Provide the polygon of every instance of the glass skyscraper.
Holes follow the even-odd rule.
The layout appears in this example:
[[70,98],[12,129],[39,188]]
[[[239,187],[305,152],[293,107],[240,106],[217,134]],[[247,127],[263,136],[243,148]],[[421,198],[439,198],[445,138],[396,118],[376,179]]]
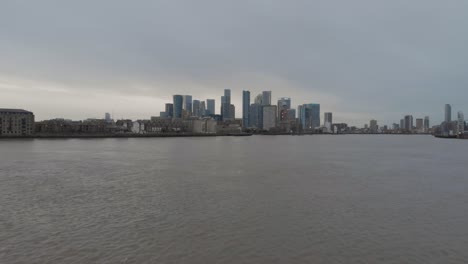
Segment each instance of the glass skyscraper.
[[183,96],[181,95],[174,95],[173,98],[173,118],[182,118],[183,100]]
[[207,106],[207,111],[206,115],[215,115],[215,100],[213,99],[208,99],[206,100]]
[[242,110],[243,110],[242,116],[243,120],[243,127],[245,128],[250,127],[250,91],[248,91],[244,90],[242,93],[242,100],[243,106]]

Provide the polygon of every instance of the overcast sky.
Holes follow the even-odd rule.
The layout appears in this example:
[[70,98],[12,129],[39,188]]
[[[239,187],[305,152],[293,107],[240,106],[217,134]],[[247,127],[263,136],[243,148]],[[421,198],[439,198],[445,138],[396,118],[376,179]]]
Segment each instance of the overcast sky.
[[104,112],[112,112],[115,118],[149,118],[164,110],[164,103],[171,102],[173,94],[192,94],[194,99],[214,98],[219,112],[220,97],[226,87],[231,89],[238,117],[241,113],[241,90],[251,90],[252,98],[263,90],[272,90],[274,102],[279,97],[291,97],[293,106],[305,103],[321,103],[322,112],[329,111],[334,112],[334,121],[361,126],[372,118],[377,119],[381,125],[396,122],[405,114],[413,114],[415,118],[430,115],[433,124],[442,120],[444,103],[451,103],[455,111],[468,109],[468,0],[327,0],[319,1],[235,0],[231,1],[213,0],[121,1],[117,0],[41,1],[2,0],[0,6],[0,108],[21,108],[34,111],[37,120],[60,117],[75,119],[104,116]]

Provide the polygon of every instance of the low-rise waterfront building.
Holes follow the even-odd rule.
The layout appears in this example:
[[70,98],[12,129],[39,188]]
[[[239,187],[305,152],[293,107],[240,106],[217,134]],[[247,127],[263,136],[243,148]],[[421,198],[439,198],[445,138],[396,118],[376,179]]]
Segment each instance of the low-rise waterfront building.
[[7,136],[28,136],[34,134],[34,113],[21,109],[0,109],[0,136],[4,137]]

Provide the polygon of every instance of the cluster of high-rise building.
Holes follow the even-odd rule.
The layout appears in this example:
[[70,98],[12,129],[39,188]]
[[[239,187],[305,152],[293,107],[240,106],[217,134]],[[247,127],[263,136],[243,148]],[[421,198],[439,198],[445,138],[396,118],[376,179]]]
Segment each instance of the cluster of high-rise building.
[[192,100],[192,95],[173,95],[173,103],[168,103],[164,112],[160,112],[160,118],[183,119],[212,118],[218,121],[225,122],[237,123],[241,125],[243,130],[254,131],[282,132],[287,133],[294,131],[314,132],[323,129],[331,133],[333,127],[331,113],[326,113],[326,120],[325,125],[321,128],[320,109],[320,104],[304,104],[298,106],[298,111],[292,107],[291,98],[287,97],[280,97],[275,105],[272,101],[272,91],[264,91],[252,98],[250,91],[246,90],[242,91],[242,119],[236,119],[235,110],[235,105],[231,103],[231,89],[225,89],[224,93],[221,97],[220,114],[215,114],[215,99],[208,99],[206,101]]
[[458,111],[457,120],[452,120],[452,108],[450,104],[445,105],[445,120],[439,125],[431,127],[429,116],[414,119],[412,115],[406,115],[401,119],[399,124],[394,123],[392,127],[384,126],[379,126],[377,120],[372,120],[362,128],[350,127],[344,123],[333,123],[333,114],[325,111],[323,123],[321,121],[321,113],[320,104],[312,103],[298,105],[297,110],[293,108],[291,98],[287,97],[280,97],[276,102],[272,102],[272,91],[264,91],[252,97],[251,92],[247,90],[242,91],[242,118],[236,118],[235,106],[232,102],[230,89],[225,89],[220,101],[219,114],[216,113],[216,104],[215,99],[198,100],[192,98],[192,95],[173,95],[173,102],[165,104],[165,110],[160,115],[147,119],[133,121],[125,119],[114,121],[109,113],[105,113],[104,119],[93,118],[80,121],[75,121],[63,119],[56,119],[34,122],[34,116],[32,112],[19,109],[0,109],[0,136],[27,136],[35,133],[42,134],[79,134],[94,133],[99,134],[132,133],[146,134],[157,133],[190,133],[213,134],[238,134],[243,132],[260,133],[297,134],[320,133],[380,133],[431,134],[454,137],[465,134],[466,124],[463,113]]
[[458,111],[457,115],[457,119],[453,120],[452,117],[452,107],[450,104],[446,104],[445,107],[444,121],[440,125],[436,127],[436,131],[433,132],[437,135],[448,137],[464,137],[465,134],[468,135],[468,130],[466,133],[465,131],[468,127],[466,126],[466,122],[464,118],[464,115],[462,111]]

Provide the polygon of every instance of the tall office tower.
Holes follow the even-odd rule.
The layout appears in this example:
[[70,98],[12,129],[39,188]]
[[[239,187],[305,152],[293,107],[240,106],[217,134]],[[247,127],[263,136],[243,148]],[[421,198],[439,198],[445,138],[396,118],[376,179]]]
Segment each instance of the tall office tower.
[[173,118],[182,118],[183,102],[183,96],[181,95],[174,95],[173,98]]
[[321,123],[320,116],[320,104],[311,104],[311,106],[312,128],[316,128],[320,127]]
[[378,127],[377,120],[371,120],[370,122],[369,129],[370,127],[370,132],[373,133],[377,133],[378,131]]
[[423,130],[423,119],[421,118],[417,118],[416,121],[416,129],[419,131],[417,132],[422,132]]
[[304,129],[309,130],[314,129],[320,127],[321,122],[320,121],[320,104],[304,104],[301,106],[299,106],[299,116],[300,122],[303,128]]
[[407,132],[412,132],[413,128],[413,116],[411,115],[406,115],[405,118],[405,125],[404,125],[406,133]]
[[166,103],[165,106],[165,111],[168,118],[172,118],[174,115],[173,110],[174,112],[174,109],[173,104],[169,103]]
[[224,96],[221,97],[221,113],[223,120],[223,121],[228,120],[229,120],[233,117],[230,116],[231,100],[231,90],[229,89],[225,89],[224,92]]
[[105,113],[105,122],[109,123],[110,121],[111,123],[111,117],[110,113]]
[[184,95],[183,98],[183,111],[184,109],[187,113],[191,113],[189,114],[188,115],[190,116],[193,110],[192,107],[193,102],[192,101],[192,96],[190,95]]
[[401,119],[400,122],[400,127],[399,125],[400,130],[405,130],[406,129],[405,126],[405,119]]
[[165,111],[161,111],[159,117],[162,118],[168,118],[168,116],[166,112]]
[[451,117],[452,115],[452,111],[451,106],[450,104],[446,104],[445,107],[445,122],[447,122],[447,123],[452,121]]
[[430,123],[429,116],[426,116],[424,119],[424,132],[427,132],[425,133],[429,132]]
[[202,116],[206,116],[206,106],[205,101],[201,101],[200,104],[200,115]]
[[298,112],[297,117],[298,115],[299,124],[303,127],[301,128],[305,129],[305,116],[304,105],[298,105]]
[[242,109],[243,113],[242,114],[242,124],[243,128],[251,127],[250,126],[250,119],[249,121],[250,115],[250,91],[243,90],[242,95],[242,103],[243,101]]
[[332,113],[330,112],[325,112],[324,115],[324,126],[327,130],[329,132],[333,132],[331,131],[332,125]]
[[255,97],[254,103],[259,105],[263,105],[263,96],[261,93],[259,94]]
[[277,111],[277,106],[267,105],[269,106],[263,106],[263,130],[269,130],[276,127]]
[[230,104],[229,113],[229,115],[232,121],[233,120],[235,119],[235,106],[234,104]]
[[279,121],[287,120],[288,116],[287,114],[289,109],[291,108],[291,99],[287,97],[281,97],[283,98],[279,98],[277,103],[278,113],[278,117]]
[[465,123],[464,116],[463,112],[459,111],[457,117],[458,117],[457,128],[457,135],[464,135],[465,127]]
[[251,104],[250,106],[249,113],[249,117],[250,127],[254,128],[261,129],[263,125],[262,122],[263,111],[262,110],[262,106],[258,104]]
[[199,117],[201,116],[200,109],[200,100],[193,100],[192,105],[193,110],[192,111],[192,116]]
[[288,109],[288,120],[295,120],[296,118],[296,109]]
[[205,100],[207,101],[207,111],[206,115],[214,115],[216,114],[215,109],[215,99],[209,99]]
[[332,122],[333,124],[332,119],[332,113],[330,112],[325,112],[324,115],[324,123],[328,123],[327,122],[331,124]]
[[262,105],[271,105],[271,93],[272,95],[271,91],[263,91],[262,94]]

